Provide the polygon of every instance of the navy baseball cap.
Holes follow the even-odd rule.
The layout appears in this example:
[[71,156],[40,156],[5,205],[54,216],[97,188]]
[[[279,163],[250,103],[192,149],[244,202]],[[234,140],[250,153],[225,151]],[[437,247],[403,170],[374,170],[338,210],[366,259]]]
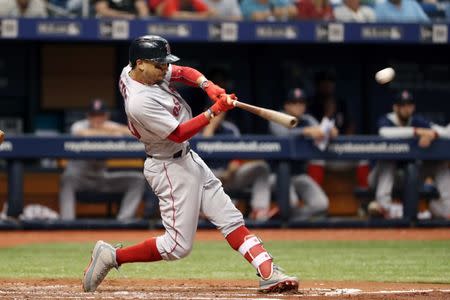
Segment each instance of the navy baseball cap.
[[304,91],[300,88],[294,88],[290,90],[289,90],[287,95],[286,102],[306,102],[306,95]]
[[98,114],[107,113],[108,111],[108,110],[107,106],[103,100],[99,99],[94,99],[90,104],[88,111],[89,114]]
[[394,100],[395,102],[395,104],[414,104],[414,99],[410,91],[405,89],[406,90],[402,90],[397,93]]

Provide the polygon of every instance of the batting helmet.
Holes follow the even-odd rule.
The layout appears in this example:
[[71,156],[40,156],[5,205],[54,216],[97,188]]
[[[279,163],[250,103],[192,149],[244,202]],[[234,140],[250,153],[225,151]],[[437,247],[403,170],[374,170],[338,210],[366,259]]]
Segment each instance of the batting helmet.
[[134,65],[138,59],[145,59],[153,61],[157,63],[172,63],[178,61],[179,59],[178,57],[171,54],[170,48],[169,44],[167,40],[159,36],[153,35],[147,35],[136,38],[131,44],[129,48],[129,60],[132,65]]

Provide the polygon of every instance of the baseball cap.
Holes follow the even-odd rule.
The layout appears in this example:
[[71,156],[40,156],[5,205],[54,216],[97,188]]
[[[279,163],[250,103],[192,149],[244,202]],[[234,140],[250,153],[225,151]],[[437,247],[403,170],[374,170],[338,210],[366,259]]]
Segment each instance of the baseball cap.
[[287,95],[286,102],[306,102],[306,95],[304,91],[300,88],[297,87],[289,90]]
[[414,104],[414,99],[410,91],[405,89],[400,91],[396,94],[394,101],[395,101],[395,104]]
[[88,111],[89,114],[98,114],[107,113],[108,111],[108,110],[107,106],[103,100],[99,99],[95,99],[90,103]]

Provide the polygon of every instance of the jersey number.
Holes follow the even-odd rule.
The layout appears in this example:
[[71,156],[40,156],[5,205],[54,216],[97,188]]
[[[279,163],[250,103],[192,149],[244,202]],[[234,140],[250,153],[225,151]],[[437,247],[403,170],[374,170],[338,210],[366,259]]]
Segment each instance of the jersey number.
[[[128,92],[125,85],[121,79],[119,82],[119,89],[123,97],[125,102],[128,100]],[[128,128],[132,134],[134,136],[139,139],[142,137],[132,123],[128,120],[127,122]]]

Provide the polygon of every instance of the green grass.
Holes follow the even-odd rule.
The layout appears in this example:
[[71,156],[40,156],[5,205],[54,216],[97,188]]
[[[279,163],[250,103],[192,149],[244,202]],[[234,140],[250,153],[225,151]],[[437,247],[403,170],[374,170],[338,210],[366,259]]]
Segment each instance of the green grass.
[[[273,255],[278,263],[288,271],[304,280],[343,280],[366,281],[406,282],[450,283],[450,241],[298,241],[268,242],[264,245]],[[190,256],[180,261],[168,262],[128,264],[121,268],[121,275],[116,272],[111,272],[110,278],[173,278],[250,279],[255,278],[255,272],[238,253],[231,250],[226,242],[197,242]],[[84,268],[88,262],[92,244],[66,244],[43,244],[0,248],[0,278],[80,278]]]

